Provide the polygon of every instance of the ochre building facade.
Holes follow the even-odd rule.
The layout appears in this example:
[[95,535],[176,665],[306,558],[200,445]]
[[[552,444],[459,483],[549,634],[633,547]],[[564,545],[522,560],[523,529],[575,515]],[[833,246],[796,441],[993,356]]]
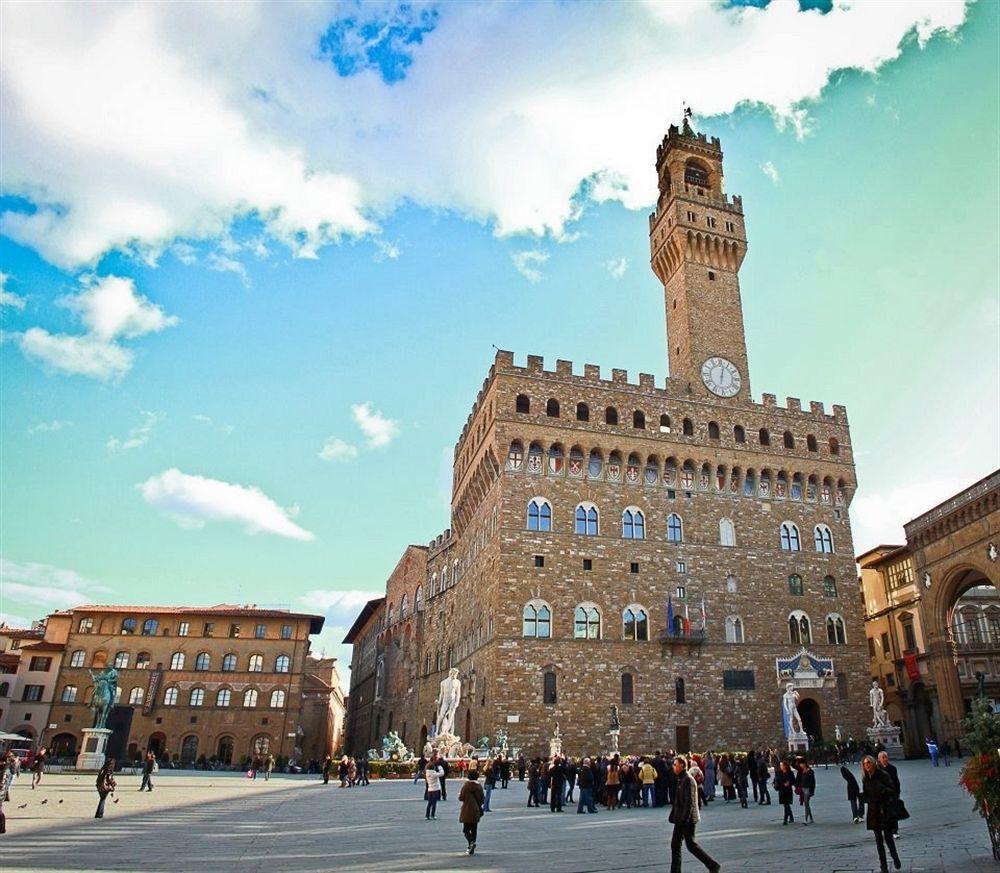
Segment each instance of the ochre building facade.
[[464,685],[455,731],[472,743],[502,727],[525,750],[542,754],[557,721],[568,753],[606,749],[610,705],[619,705],[622,747],[628,750],[731,748],[783,744],[780,695],[790,677],[798,683],[805,728],[818,739],[865,735],[869,664],[847,511],[856,486],[847,410],[763,394],[760,403],[751,398],[738,275],[746,250],[742,201],[723,192],[721,143],[693,131],[672,127],[657,152],[660,197],[650,220],[651,265],[664,290],[670,375],[665,381],[614,369],[607,379],[596,365],[556,361],[554,368],[532,355],[520,366],[509,351],[498,352],[455,448],[451,527],[425,547],[410,546],[388,582],[385,599],[370,603],[346,641],[356,644],[348,715],[347,749],[360,754],[391,728],[417,748],[432,730],[438,687],[452,665]]

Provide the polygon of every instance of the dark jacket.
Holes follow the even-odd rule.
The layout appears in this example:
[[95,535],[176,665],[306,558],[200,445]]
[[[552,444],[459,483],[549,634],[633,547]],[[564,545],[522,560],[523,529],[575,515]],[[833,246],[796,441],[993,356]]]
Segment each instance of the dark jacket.
[[155,765],[155,760],[147,758],[144,762],[142,772],[147,775],[151,775],[154,771]]
[[757,775],[758,781],[766,782],[769,777],[769,770],[767,760],[765,756],[761,756],[758,760],[756,765],[757,769]]
[[894,791],[897,795],[901,794],[901,786],[897,768],[890,761],[884,768],[878,765],[880,769],[887,773],[892,783]]
[[871,774],[864,774],[862,782],[862,796],[866,805],[866,826],[868,830],[891,830],[895,828],[896,820],[890,811],[892,803],[898,795],[891,780],[890,774],[881,768],[877,767]]
[[466,780],[461,789],[458,799],[461,804],[459,815],[459,822],[471,824],[478,822],[483,814],[482,808],[485,800],[484,790],[476,780]]
[[592,769],[588,766],[581,766],[578,771],[577,784],[582,789],[594,788],[594,774]]
[[848,799],[858,798],[860,792],[860,788],[855,776],[846,766],[842,765],[840,769],[841,774],[847,784],[847,795]]
[[697,811],[694,805],[698,803],[698,796],[694,779],[686,770],[678,776],[673,805],[668,820],[676,825],[698,821]]
[[793,792],[796,782],[794,773],[790,771],[782,771],[779,767],[775,774],[774,781],[774,786],[777,791],[779,804],[793,803]]
[[797,783],[803,794],[811,797],[815,794],[816,784],[815,772],[811,768],[800,773],[797,779]]

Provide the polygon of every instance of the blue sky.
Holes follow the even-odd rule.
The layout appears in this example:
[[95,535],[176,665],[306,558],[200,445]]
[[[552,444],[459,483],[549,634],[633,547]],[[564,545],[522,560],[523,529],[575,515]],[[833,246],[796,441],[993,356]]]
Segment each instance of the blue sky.
[[321,646],[331,655],[361,602],[380,587],[407,542],[425,542],[448,525],[451,450],[493,356],[493,347],[658,374],[667,372],[660,288],[648,267],[647,214],[655,192],[654,147],[685,101],[695,108],[698,127],[724,141],[727,191],[743,195],[751,249],[741,273],[753,390],[848,405],[860,486],[852,513],[858,549],[901,536],[900,523],[998,466],[997,7],[991,3],[833,4],[827,11],[778,2],[738,10],[722,4],[318,5],[295,17],[282,5],[40,7],[9,3],[3,32],[4,196],[0,199],[2,460],[2,613],[18,622],[76,602],[281,603],[329,615]]

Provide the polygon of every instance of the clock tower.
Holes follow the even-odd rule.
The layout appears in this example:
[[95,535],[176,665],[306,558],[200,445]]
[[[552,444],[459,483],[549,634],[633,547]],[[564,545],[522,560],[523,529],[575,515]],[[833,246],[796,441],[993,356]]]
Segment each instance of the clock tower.
[[741,198],[727,197],[723,189],[723,155],[719,139],[695,133],[690,127],[687,110],[681,129],[672,124],[657,151],[656,165],[659,189],[657,206],[650,218],[651,267],[664,287],[670,377],[686,380],[693,394],[715,398],[749,400],[750,392],[746,345],[738,275],[747,247]]

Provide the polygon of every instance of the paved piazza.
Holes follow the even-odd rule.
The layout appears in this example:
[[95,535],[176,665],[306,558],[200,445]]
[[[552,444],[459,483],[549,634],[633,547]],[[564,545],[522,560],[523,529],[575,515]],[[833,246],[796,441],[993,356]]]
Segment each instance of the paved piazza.
[[[13,791],[8,809],[8,833],[0,839],[0,866],[5,871],[113,870],[118,871],[410,871],[591,871],[666,870],[669,864],[667,809],[605,812],[589,817],[527,808],[524,784],[493,792],[493,810],[482,822],[476,856],[467,858],[457,814],[457,780],[435,823],[424,820],[421,788],[407,781],[375,782],[370,787],[343,790],[312,777],[275,777],[269,782],[248,780],[240,774],[159,774],[154,793],[138,793],[138,777],[120,776],[117,805],[109,801],[105,820],[93,820],[96,797],[91,776],[47,773],[42,788],[32,791],[24,777]],[[862,824],[853,825],[839,770],[819,768],[814,825],[781,826],[781,806],[743,810],[718,800],[705,812],[698,839],[726,870],[800,873],[878,870],[873,840]],[[900,850],[904,871],[992,871],[1000,869],[990,858],[987,830],[957,785],[958,766],[934,768],[927,762],[903,762],[898,766],[911,819],[903,823]],[[704,870],[689,855],[684,870]]]

